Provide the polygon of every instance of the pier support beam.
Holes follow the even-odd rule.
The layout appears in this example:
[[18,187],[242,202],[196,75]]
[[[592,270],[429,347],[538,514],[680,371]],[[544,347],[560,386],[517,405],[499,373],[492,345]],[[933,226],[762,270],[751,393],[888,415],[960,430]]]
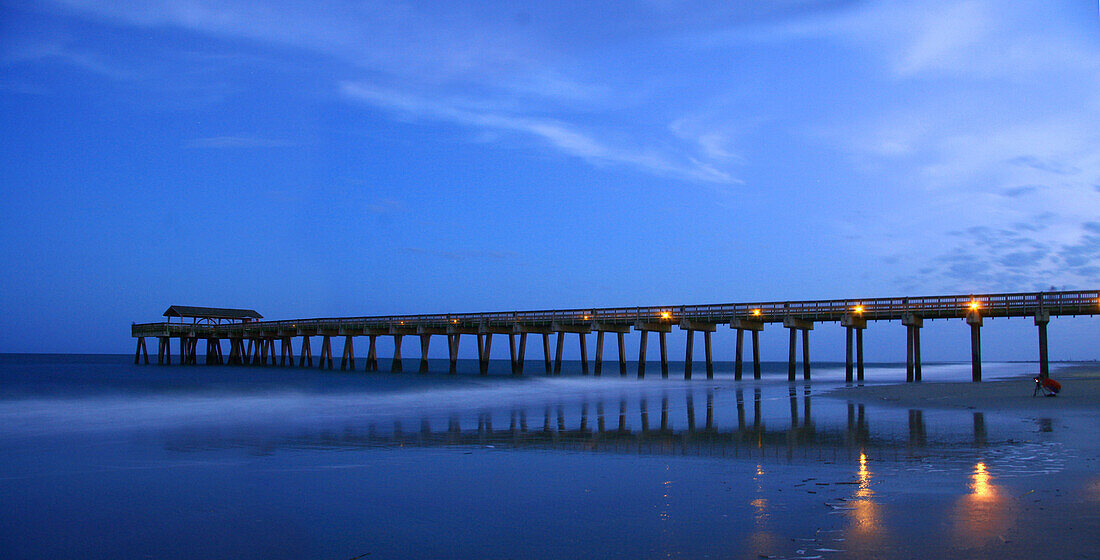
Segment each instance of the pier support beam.
[[617,340],[618,356],[620,375],[621,377],[627,375],[625,349],[625,332],[617,332]]
[[220,348],[220,341],[216,338],[208,337],[206,340],[206,350],[204,362],[205,365],[220,365],[221,363],[219,352]]
[[556,341],[555,358],[553,372],[556,375],[560,375],[564,344],[565,332],[558,332]]
[[[522,332],[517,334],[508,334],[511,365],[511,370],[513,375],[522,375],[525,358],[526,342],[527,332]],[[519,338],[518,349],[516,338]]]
[[378,371],[378,367],[376,343],[378,335],[373,335],[369,335],[369,343],[366,364],[366,371]]
[[1038,328],[1039,350],[1039,378],[1044,379],[1049,378],[1049,362],[1048,358],[1047,325],[1049,322],[1049,314],[1046,310],[1041,310],[1036,313],[1035,320],[1035,324]]
[[[596,342],[596,349],[594,369],[594,376],[601,376],[603,361],[603,347],[604,331],[597,331]],[[136,364],[136,357],[135,362]]]
[[692,376],[693,354],[694,330],[687,330],[685,363],[684,378],[686,380],[690,380]]
[[479,359],[479,369],[480,375],[484,376],[488,374],[488,369],[491,347],[492,333],[477,334],[478,353]]
[[231,365],[241,365],[241,355],[243,352],[243,340],[239,338],[229,337],[230,345],[230,353],[228,359],[226,360],[226,364]]
[[299,360],[299,367],[313,367],[313,359],[312,355],[309,335],[303,335]]
[[599,322],[595,322],[592,328],[597,332],[596,347],[596,354],[595,375],[599,376],[602,372],[603,360],[603,343],[604,333],[616,333],[618,340],[618,346],[620,370],[620,375],[625,377],[626,373],[625,353],[624,348],[625,344],[624,340],[625,334],[629,332],[632,327],[628,324],[622,324]]
[[168,337],[158,337],[158,365],[170,365],[171,361],[170,338]]
[[577,333],[579,340],[582,373],[586,375],[589,373],[587,353],[587,346],[585,336],[593,330],[593,323],[566,323],[555,321],[551,323],[550,330],[558,333],[557,345],[554,370],[555,374],[560,374],[564,337],[566,333]]
[[418,371],[420,373],[426,373],[429,371],[428,358],[428,354],[431,337],[431,334],[419,334],[420,342],[421,354]]
[[658,331],[662,378],[668,378],[669,372],[667,354],[667,342],[666,338],[667,332],[663,331]]
[[394,351],[391,363],[390,372],[401,372],[402,370],[401,346],[403,335],[401,334],[394,334]]
[[754,379],[760,379],[761,373],[759,349],[759,334],[763,329],[763,322],[758,320],[745,319],[741,318],[734,318],[731,322],[730,326],[737,331],[736,336],[735,367],[735,380],[741,380],[743,371],[743,358],[744,354],[743,350],[744,336],[744,331],[750,331],[752,335],[753,369]]
[[687,339],[685,363],[685,370],[684,379],[691,379],[693,362],[693,350],[694,336],[695,332],[700,331],[704,332],[705,358],[706,369],[708,379],[713,378],[713,366],[711,348],[711,333],[716,330],[716,324],[703,322],[687,319],[683,319],[679,325],[680,329],[687,332]]
[[457,363],[460,334],[456,333],[447,335],[448,337],[449,371],[450,374],[457,374]]
[[138,365],[141,357],[144,353],[144,364],[147,365],[149,364],[148,354],[145,341],[145,337],[138,337],[137,345],[135,353],[134,364]]
[[790,330],[790,339],[788,373],[788,381],[794,381],[796,376],[796,357],[797,351],[796,346],[798,330],[802,332],[802,353],[803,375],[804,379],[808,381],[811,377],[810,372],[810,364],[808,335],[809,331],[813,329],[813,322],[792,317],[784,318],[784,326]]
[[906,382],[921,382],[921,376],[920,330],[923,325],[923,319],[911,313],[907,313],[903,315],[902,322],[907,328],[907,333]]
[[550,333],[543,333],[542,336],[544,356],[545,374],[547,375],[551,375],[553,370],[553,361],[551,356],[550,343]]
[[855,354],[857,358],[858,366],[858,377],[859,381],[863,381],[863,375],[864,369],[863,362],[862,331],[866,328],[867,324],[866,320],[857,314],[847,314],[841,318],[841,325],[846,328],[845,379],[849,383],[853,381],[853,334],[855,339]]
[[329,370],[333,369],[333,361],[331,345],[331,335],[323,335],[322,348],[319,367],[324,370],[326,363]]
[[589,371],[587,351],[586,334],[585,332],[577,332],[578,336],[581,360],[582,372],[583,375],[588,375]]
[[281,344],[280,366],[285,366],[289,361],[289,365],[294,366],[294,357],[292,343],[292,337],[288,336],[280,338]]
[[967,312],[966,321],[970,326],[971,330],[972,362],[972,381],[977,382],[981,381],[981,352],[980,329],[983,323],[983,317],[975,310]]
[[660,355],[661,361],[662,377],[667,379],[668,375],[667,344],[666,336],[671,330],[671,323],[649,323],[640,321],[634,324],[634,329],[642,332],[640,349],[638,379],[644,378],[645,366],[645,360],[648,332],[656,332],[659,337]]
[[341,370],[355,369],[355,363],[353,343],[353,337],[350,335],[345,335],[344,347],[341,362]]

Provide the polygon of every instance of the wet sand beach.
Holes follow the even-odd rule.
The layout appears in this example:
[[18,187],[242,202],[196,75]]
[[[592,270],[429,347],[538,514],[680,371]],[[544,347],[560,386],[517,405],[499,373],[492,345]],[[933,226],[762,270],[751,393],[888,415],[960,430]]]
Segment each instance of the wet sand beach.
[[[895,400],[848,398],[833,380],[787,383],[784,364],[772,364],[771,376],[759,381],[603,378],[582,375],[478,378],[475,362],[457,376],[204,367],[144,368],[125,365],[125,357],[0,357],[0,500],[0,556],[7,558],[457,558],[731,558],[738,559],[1019,558],[1095,558],[1100,548],[1099,414],[1068,399],[1034,399],[1034,408],[910,405],[903,397],[945,402],[926,385],[863,387],[863,391],[896,391]],[[897,378],[896,366],[879,366],[876,378]],[[957,384],[977,392],[1000,384]],[[1061,372],[1069,395],[1078,382]]]
[[[1047,450],[1062,458],[1062,463],[1050,472],[1021,477],[1014,481],[1014,490],[994,489],[985,462],[971,473],[971,494],[961,502],[974,507],[962,524],[971,526],[971,542],[959,547],[944,541],[929,540],[866,550],[852,557],[920,557],[921,550],[930,557],[959,558],[1100,558],[1100,414],[1100,366],[1079,365],[1054,371],[1051,376],[1062,383],[1062,392],[1056,397],[1032,396],[1034,383],[1032,375],[975,383],[967,381],[836,387],[826,392],[827,397],[870,406],[904,409],[912,415],[964,410],[983,420],[982,431],[994,425],[1032,427],[1020,437],[1003,443],[1047,446]],[[922,495],[926,490],[916,485],[894,495],[895,504],[911,511],[909,524],[927,527],[943,524],[946,511],[927,510]],[[1038,455],[1024,459],[1038,461]]]

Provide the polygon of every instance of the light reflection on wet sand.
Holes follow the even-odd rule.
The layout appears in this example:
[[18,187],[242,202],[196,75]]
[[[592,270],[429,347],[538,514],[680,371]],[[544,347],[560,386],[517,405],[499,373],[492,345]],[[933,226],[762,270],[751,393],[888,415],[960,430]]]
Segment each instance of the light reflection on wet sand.
[[974,464],[967,486],[968,492],[957,499],[951,514],[953,546],[963,549],[977,547],[1005,540],[1004,536],[1014,520],[1016,509],[1007,495],[994,482],[993,476],[984,462],[979,461]]
[[[948,513],[935,530],[955,548],[969,549],[997,541],[1016,521],[1016,504],[1002,487],[1002,477],[1057,472],[1063,466],[1043,441],[1022,442],[980,412],[891,409],[817,397],[811,384],[670,384],[663,386],[638,384],[636,388],[502,401],[475,407],[452,406],[442,398],[405,415],[332,415],[314,423],[250,424],[247,418],[231,417],[215,431],[205,426],[167,428],[142,436],[173,456],[243,448],[268,457],[286,451],[322,454],[330,451],[374,450],[390,456],[411,457],[411,449],[454,448],[509,454],[534,464],[549,457],[567,457],[573,470],[566,476],[583,475],[588,470],[628,469],[651,460],[678,466],[631,489],[631,500],[596,503],[617,513],[637,516],[636,523],[650,523],[646,556],[683,557],[700,545],[689,527],[704,523],[715,536],[700,541],[735,557],[763,555],[794,558],[793,542],[806,542],[807,555],[814,556],[811,547],[845,549],[857,557],[875,557],[866,551],[895,551],[911,544],[914,520],[904,504],[897,501],[913,485],[943,501]],[[698,505],[699,486],[716,482],[719,477],[729,479],[728,488],[705,488],[712,501]],[[1028,423],[1026,430],[1057,429],[1058,423]],[[1094,481],[1087,495],[1100,502],[1100,481]],[[467,484],[477,486],[476,472]],[[529,450],[543,454],[518,455]]]
[[882,522],[881,506],[877,503],[874,489],[872,487],[874,473],[870,468],[866,454],[861,452],[859,456],[857,475],[858,486],[852,498],[848,500],[849,508],[849,523],[846,537],[849,547],[856,547],[866,549],[883,547],[888,538],[887,529]]
[[[814,399],[811,385],[790,385],[783,387],[736,387],[732,391],[663,389],[656,393],[592,396],[533,405],[516,404],[478,410],[474,427],[469,413],[460,410],[448,412],[445,432],[436,414],[418,418],[419,432],[403,432],[401,421],[371,424],[366,433],[352,426],[322,442],[331,447],[396,447],[486,446],[504,450],[537,449],[601,453],[688,456],[750,461],[752,494],[741,501],[752,521],[742,546],[756,554],[783,556],[790,541],[789,526],[776,522],[777,491],[786,487],[782,478],[769,479],[770,465],[851,464],[850,488],[843,479],[821,483],[822,498],[809,502],[810,509],[829,498],[843,522],[841,537],[829,540],[816,536],[804,539],[827,551],[831,545],[854,551],[896,550],[905,544],[904,510],[895,508],[876,487],[883,477],[897,476],[917,467],[916,474],[942,472],[943,485],[966,476],[967,492],[955,499],[946,529],[951,545],[965,550],[1001,537],[1013,520],[1012,507],[994,481],[993,467],[981,458],[984,451],[1011,448],[1010,442],[990,436],[984,415],[978,411],[936,415],[936,421],[948,421],[950,429],[929,432],[929,419],[922,410],[870,410],[862,404]],[[680,557],[676,536],[685,520],[673,519],[677,480],[666,477],[661,483],[657,509],[659,554],[666,557]],[[319,445],[307,436],[286,438],[274,446]],[[172,438],[168,446],[183,450],[203,443]],[[542,416],[541,426],[529,430],[527,418]],[[782,515],[791,516],[791,502],[782,500]],[[246,440],[220,444],[250,445]],[[659,420],[652,416],[659,401]],[[1002,468],[1012,468],[1012,463],[1001,461]],[[823,494],[840,489],[845,494]],[[807,515],[818,515],[812,508]]]

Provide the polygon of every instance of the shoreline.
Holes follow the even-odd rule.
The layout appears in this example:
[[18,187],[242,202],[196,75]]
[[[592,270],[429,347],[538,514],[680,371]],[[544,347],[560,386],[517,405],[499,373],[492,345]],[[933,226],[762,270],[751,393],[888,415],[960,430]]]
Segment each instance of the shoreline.
[[1052,373],[1052,377],[1062,383],[1062,390],[1057,397],[1046,397],[1032,396],[1034,387],[1033,376],[1029,374],[1015,378],[978,382],[933,382],[882,384],[840,387],[824,392],[822,396],[868,404],[878,404],[914,408],[969,409],[989,411],[1001,411],[1025,409],[1037,411],[1062,410],[1100,410],[1100,367],[1088,365],[1079,365],[1062,369]]

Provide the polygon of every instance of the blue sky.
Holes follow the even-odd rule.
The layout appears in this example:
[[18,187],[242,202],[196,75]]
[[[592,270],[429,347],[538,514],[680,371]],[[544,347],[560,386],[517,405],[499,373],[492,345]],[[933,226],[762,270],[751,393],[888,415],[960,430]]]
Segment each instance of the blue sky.
[[[1100,21],[1096,2],[810,2],[437,2],[21,1],[4,1],[0,10],[0,157],[5,205],[0,230],[0,351],[127,351],[129,321],[155,320],[172,303],[255,308],[271,318],[959,293],[1100,287]],[[73,340],[39,336],[59,316],[102,324],[108,329]],[[1095,321],[1088,331],[1062,346],[1063,357],[1094,358]],[[1020,333],[991,344],[993,357],[1026,358]],[[962,348],[926,354],[966,358]]]

